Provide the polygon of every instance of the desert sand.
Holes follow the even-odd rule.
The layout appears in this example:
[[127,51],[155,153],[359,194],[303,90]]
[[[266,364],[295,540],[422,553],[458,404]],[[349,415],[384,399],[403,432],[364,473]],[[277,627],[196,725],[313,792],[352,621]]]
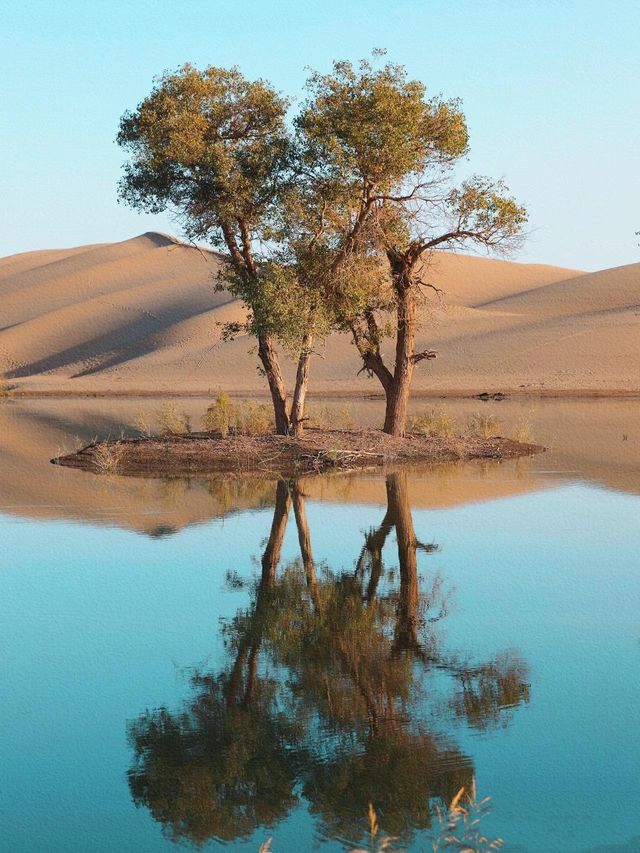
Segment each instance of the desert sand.
[[[244,308],[228,293],[215,291],[214,281],[221,264],[219,256],[154,232],[124,242],[27,253],[0,260],[0,379],[19,391],[81,393],[212,393],[221,388],[246,394],[265,391],[250,340],[242,337],[231,343],[220,343],[221,323],[244,318]],[[419,367],[415,379],[415,394],[477,393],[485,390],[527,394],[626,394],[640,392],[640,263],[588,274],[558,267],[439,253],[430,265],[429,279],[444,292],[424,305],[424,321],[417,345],[437,349],[440,357]],[[313,360],[312,389],[317,393],[372,394],[380,391],[376,381],[357,374],[361,365],[347,336],[335,335],[325,345],[325,358]]]

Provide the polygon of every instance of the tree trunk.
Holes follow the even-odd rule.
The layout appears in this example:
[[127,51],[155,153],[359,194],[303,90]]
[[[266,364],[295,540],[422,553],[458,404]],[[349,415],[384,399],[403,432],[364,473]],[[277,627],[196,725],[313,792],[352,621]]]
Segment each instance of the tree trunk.
[[304,428],[304,417],[306,396],[309,378],[309,371],[313,338],[311,334],[307,334],[304,339],[301,353],[299,357],[296,376],[296,380],[292,404],[290,420],[290,430],[294,436],[298,437],[302,435]]
[[371,531],[365,535],[365,542],[356,566],[356,578],[363,585],[367,568],[369,572],[369,579],[364,599],[370,604],[375,598],[379,581],[383,574],[382,550],[389,535],[395,524],[389,508],[386,513],[379,527]]
[[410,283],[402,279],[396,284],[397,298],[397,330],[395,364],[393,378],[386,389],[386,407],[383,431],[391,435],[401,437],[405,435],[411,385],[414,368],[414,358],[417,317],[416,306]]
[[261,565],[262,569],[260,591],[272,589],[274,585],[277,565],[279,561],[287,523],[290,505],[290,494],[287,482],[283,480],[279,480],[276,487],[276,494],[273,521],[265,550],[263,554]]
[[226,692],[227,707],[231,708],[238,701],[243,679],[244,666],[247,662],[247,672],[243,703],[245,707],[250,705],[254,695],[257,682],[258,660],[263,635],[270,616],[270,609],[273,605],[272,594],[276,579],[276,571],[280,558],[291,502],[287,481],[279,480],[276,487],[274,511],[271,528],[261,563],[261,577],[256,598],[255,606],[240,644]]
[[298,482],[294,482],[292,486],[292,499],[303,566],[305,571],[306,579],[313,601],[317,604],[317,577],[311,542],[311,537],[308,523],[303,495]]
[[279,363],[278,357],[271,336],[262,334],[258,338],[259,344],[258,348],[259,356],[269,384],[274,411],[275,429],[278,435],[289,435],[290,425],[287,409],[287,399],[286,390]]
[[419,651],[419,590],[417,566],[417,542],[414,530],[408,495],[407,480],[407,472],[403,471],[387,476],[387,493],[388,505],[395,522],[395,526],[400,574],[400,592],[398,606],[395,645],[398,650]]

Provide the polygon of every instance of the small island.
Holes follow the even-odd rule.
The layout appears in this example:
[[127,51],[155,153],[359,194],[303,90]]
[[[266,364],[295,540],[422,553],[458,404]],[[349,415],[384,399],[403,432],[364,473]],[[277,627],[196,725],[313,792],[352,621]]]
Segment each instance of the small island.
[[178,435],[124,438],[94,442],[75,452],[51,459],[54,464],[97,473],[143,476],[174,476],[220,474],[246,474],[278,477],[317,472],[381,467],[414,462],[445,463],[478,459],[503,460],[532,455],[544,451],[545,447],[499,436],[481,437],[469,435],[452,437],[412,434],[397,438],[378,430],[308,429],[302,436],[260,435],[256,436],[198,432]]

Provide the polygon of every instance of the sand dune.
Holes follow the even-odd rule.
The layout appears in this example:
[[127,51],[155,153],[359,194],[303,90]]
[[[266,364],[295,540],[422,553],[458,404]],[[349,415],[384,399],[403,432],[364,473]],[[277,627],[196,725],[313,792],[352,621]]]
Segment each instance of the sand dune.
[[620,310],[633,309],[640,311],[640,264],[632,264],[577,276],[481,303],[476,307],[532,317],[560,317],[572,315],[607,313]]
[[[132,391],[211,391],[220,387],[247,393],[266,390],[263,378],[258,374],[251,341],[241,338],[232,343],[220,343],[221,323],[243,319],[245,309],[227,293],[216,291],[214,284],[221,261],[216,254],[185,245],[166,235],[149,233],[125,242],[22,254],[0,260],[0,375],[5,382],[23,389],[87,392]],[[418,345],[438,349],[440,358],[419,367],[414,385],[417,392],[539,391],[610,392],[640,391],[640,264],[587,274],[551,266],[525,264],[440,253],[430,262],[427,272],[430,281],[443,290],[443,297],[426,305]],[[369,393],[379,391],[376,381],[357,376],[360,363],[347,337],[333,336],[323,358],[313,363],[313,389],[318,392]]]

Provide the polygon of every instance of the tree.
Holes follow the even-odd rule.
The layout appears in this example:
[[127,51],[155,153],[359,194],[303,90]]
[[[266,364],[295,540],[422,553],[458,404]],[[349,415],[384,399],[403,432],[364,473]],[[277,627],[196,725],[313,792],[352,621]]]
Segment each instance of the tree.
[[[385,432],[400,436],[405,433],[408,401],[415,364],[436,356],[432,350],[415,351],[420,301],[429,286],[429,254],[436,250],[478,245],[503,252],[512,247],[527,218],[526,210],[510,197],[504,184],[475,176],[458,187],[452,184],[452,170],[468,150],[468,132],[459,100],[427,99],[424,84],[408,80],[403,66],[388,64],[376,70],[370,61],[362,61],[356,69],[350,62],[336,62],[330,75],[313,74],[309,82],[310,97],[296,123],[312,160],[315,156],[318,171],[331,175],[334,184],[342,187],[341,198],[352,198],[345,237],[336,253],[337,260],[345,249],[358,254],[365,266],[355,276],[329,295],[343,328],[349,331],[361,357],[364,370],[378,378],[386,395]],[[389,332],[396,340],[393,364],[388,367],[382,349],[383,340]],[[385,323],[387,311],[395,316],[390,331]]]
[[191,240],[204,239],[226,252],[225,285],[247,305],[248,313],[245,329],[257,338],[259,359],[269,384],[277,433],[288,434],[290,427],[286,390],[275,343],[284,322],[296,315],[299,328],[302,316],[291,308],[293,295],[290,288],[280,289],[276,262],[267,265],[256,253],[256,244],[269,245],[273,218],[290,175],[291,138],[284,119],[289,104],[264,81],[247,81],[238,69],[207,68],[201,71],[187,64],[174,73],[166,73],[134,111],[123,114],[116,141],[130,154],[119,187],[120,199],[136,209],[158,213],[170,208],[181,221],[185,235]]

